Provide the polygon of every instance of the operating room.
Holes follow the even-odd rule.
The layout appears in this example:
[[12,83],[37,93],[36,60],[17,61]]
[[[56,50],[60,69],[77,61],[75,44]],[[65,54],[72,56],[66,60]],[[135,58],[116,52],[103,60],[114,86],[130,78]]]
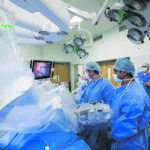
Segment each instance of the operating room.
[[[114,147],[110,146],[106,148],[94,147],[90,145],[85,137],[81,137],[80,133],[81,129],[81,124],[91,125],[108,123],[106,126],[110,123],[111,117],[113,113],[108,104],[96,102],[87,103],[78,104],[75,98],[81,89],[83,77],[87,71],[87,62],[94,62],[100,67],[99,74],[111,83],[115,89],[121,85],[114,80],[113,76],[115,64],[119,58],[124,58],[132,62],[135,68],[133,79],[140,84],[136,77],[140,69],[144,66],[150,68],[150,21],[149,17],[150,13],[150,0],[144,0],[118,0],[78,0],[74,1],[68,0],[58,0],[54,3],[53,0],[0,0],[0,64],[2,73],[0,73],[1,80],[0,85],[0,150],[77,150],[75,149],[87,150],[116,149],[121,150],[122,146]],[[45,64],[44,68],[48,69],[49,74],[44,70],[40,70],[45,76],[37,75],[40,65],[35,67],[37,63]],[[147,143],[150,139],[150,129],[147,127]],[[140,150],[144,147],[147,150],[149,144],[136,148]],[[85,112],[90,116],[83,121],[83,117]],[[91,79],[86,79],[86,86],[88,85],[87,80],[91,83]],[[146,69],[149,74],[150,69]],[[91,113],[93,109],[95,113]],[[131,148],[122,147],[126,149]]]

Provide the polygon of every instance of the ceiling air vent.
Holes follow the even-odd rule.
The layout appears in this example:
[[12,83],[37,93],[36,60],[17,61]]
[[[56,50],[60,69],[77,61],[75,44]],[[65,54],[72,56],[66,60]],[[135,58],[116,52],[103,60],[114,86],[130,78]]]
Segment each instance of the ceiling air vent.
[[124,25],[119,27],[119,32],[126,30],[128,28]]
[[102,39],[103,37],[104,36],[100,35],[94,38],[93,39],[94,43],[95,42]]

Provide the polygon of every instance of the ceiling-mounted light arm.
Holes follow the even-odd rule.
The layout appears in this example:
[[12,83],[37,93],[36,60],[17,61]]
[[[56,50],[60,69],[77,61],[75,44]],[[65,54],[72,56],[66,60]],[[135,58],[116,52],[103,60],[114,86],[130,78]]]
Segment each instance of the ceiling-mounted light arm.
[[103,4],[100,9],[97,15],[95,12],[91,13],[89,13],[85,11],[83,11],[72,6],[64,2],[64,6],[65,5],[67,10],[71,13],[84,19],[86,19],[91,20],[92,24],[93,25],[97,25],[103,13],[104,9],[105,9],[107,4],[109,0],[105,0],[103,3]]
[[87,20],[91,20],[96,17],[96,13],[95,12],[89,13],[87,12],[74,7],[64,2],[63,2],[67,10],[72,14]]
[[104,11],[109,0],[105,0],[103,3],[103,4],[100,9],[97,15],[96,16],[96,17],[92,22],[93,25],[97,25]]
[[80,22],[78,22],[78,30],[80,31],[84,31],[88,33],[90,37],[90,44],[86,45],[83,46],[85,47],[91,47],[93,45],[93,41],[91,32],[89,32],[89,30],[81,28],[80,26]]

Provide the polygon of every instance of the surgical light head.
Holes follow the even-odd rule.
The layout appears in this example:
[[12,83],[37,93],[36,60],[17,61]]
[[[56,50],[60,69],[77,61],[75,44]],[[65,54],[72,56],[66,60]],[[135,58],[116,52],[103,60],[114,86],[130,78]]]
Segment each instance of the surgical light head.
[[145,42],[143,41],[145,36],[144,35],[141,31],[135,28],[132,28],[128,30],[128,32],[127,36],[129,40],[137,44],[140,44]]
[[88,57],[88,53],[85,51],[84,44],[85,39],[86,40],[83,36],[76,34],[78,35],[74,35],[74,37],[73,41],[69,42],[68,44],[64,44],[64,51],[66,54],[69,53],[74,53],[78,55],[80,59],[85,58],[87,55]]
[[85,39],[82,38],[78,36],[74,36],[76,37],[73,39],[74,44],[77,46],[83,46]]
[[141,11],[145,9],[146,7],[146,5],[143,0],[123,0],[123,3],[128,7],[134,10]]
[[135,68],[133,64],[129,59],[123,58],[118,58],[114,66],[114,69],[122,71],[127,71],[128,73],[132,73],[133,76],[135,72]]
[[75,53],[81,58],[87,57],[85,56],[89,53],[85,53],[87,52],[83,49],[77,49],[79,50]]
[[150,20],[149,16],[150,4],[149,0],[117,0],[117,4],[116,2],[111,8],[109,7],[107,7],[105,11],[105,15],[108,20],[117,22],[119,24],[123,24],[128,28],[128,32],[127,36],[130,41],[136,44],[140,44],[144,43],[144,39],[146,36],[147,35],[150,40],[150,31],[149,24]]
[[64,48],[66,53],[72,53],[74,50],[74,46],[70,44],[64,44]]

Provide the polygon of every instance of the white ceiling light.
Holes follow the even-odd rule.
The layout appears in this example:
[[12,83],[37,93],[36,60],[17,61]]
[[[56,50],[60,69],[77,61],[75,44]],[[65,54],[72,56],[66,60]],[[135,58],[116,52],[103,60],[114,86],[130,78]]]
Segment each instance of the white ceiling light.
[[70,20],[70,24],[78,23],[84,20],[80,17],[76,16],[72,17]]
[[100,9],[98,13],[97,14],[94,12],[90,13],[79,9],[72,6],[64,2],[64,4],[66,7],[66,8],[71,14],[76,15],[82,18],[87,20],[91,20],[92,24],[93,25],[97,25],[100,19],[107,4],[109,0],[104,0],[101,6],[100,5]]

